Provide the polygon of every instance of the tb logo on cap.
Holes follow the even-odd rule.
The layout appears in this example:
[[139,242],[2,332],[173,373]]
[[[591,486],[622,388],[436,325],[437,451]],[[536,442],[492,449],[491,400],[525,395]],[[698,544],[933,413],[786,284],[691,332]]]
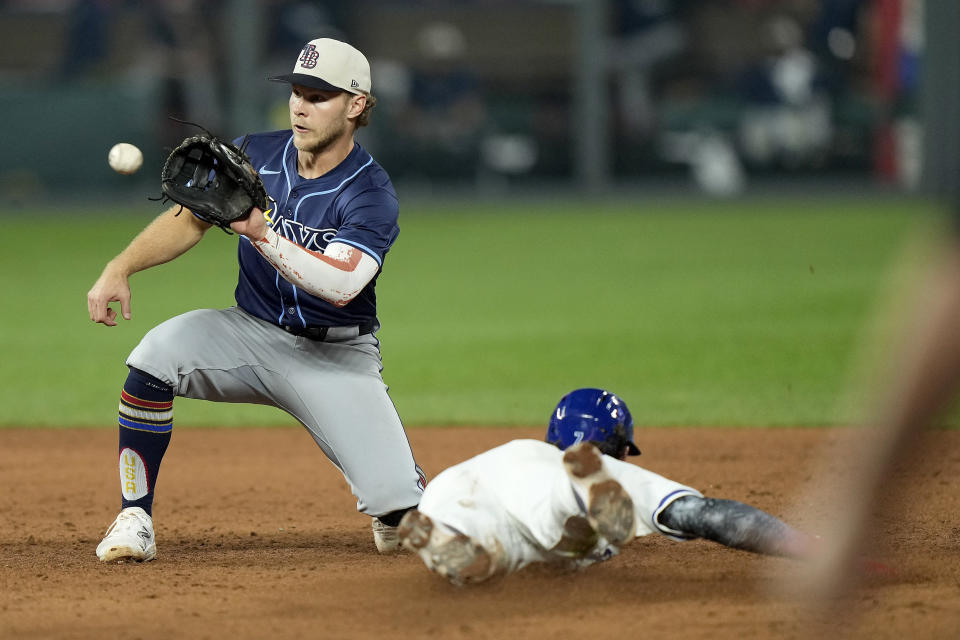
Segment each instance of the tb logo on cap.
[[315,45],[311,44],[307,44],[303,49],[299,61],[303,68],[310,69],[315,68],[319,58],[319,54],[316,49]]

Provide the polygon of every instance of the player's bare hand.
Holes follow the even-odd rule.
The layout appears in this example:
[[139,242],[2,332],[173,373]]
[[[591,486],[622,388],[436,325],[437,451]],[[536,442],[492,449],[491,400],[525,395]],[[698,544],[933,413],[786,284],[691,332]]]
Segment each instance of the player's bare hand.
[[117,310],[109,305],[113,302],[119,302],[122,316],[127,320],[131,319],[130,303],[131,295],[128,278],[123,272],[109,264],[88,293],[88,310],[90,318],[93,322],[101,323],[107,326],[116,326]]
[[244,219],[235,221],[230,224],[231,229],[237,233],[245,236],[252,240],[259,240],[263,238],[266,232],[267,226],[267,218],[262,209],[254,207],[249,215]]

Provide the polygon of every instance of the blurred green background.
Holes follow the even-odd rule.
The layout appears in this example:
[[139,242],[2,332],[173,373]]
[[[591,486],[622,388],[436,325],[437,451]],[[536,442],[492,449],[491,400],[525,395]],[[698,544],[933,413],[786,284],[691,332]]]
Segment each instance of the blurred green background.
[[[920,266],[903,257],[907,245],[937,233],[939,218],[931,205],[912,199],[745,198],[720,202],[675,198],[617,201],[524,199],[509,205],[418,200],[402,206],[400,238],[388,257],[378,286],[385,381],[406,425],[543,425],[560,395],[579,386],[604,386],[625,397],[639,425],[832,425],[847,419],[840,407],[852,366],[868,326],[896,275]],[[88,321],[85,295],[103,267],[160,209],[148,205],[138,209],[90,212],[58,207],[7,218],[0,242],[5,267],[0,274],[5,301],[0,336],[3,356],[0,425],[114,426],[119,391],[125,378],[124,358],[146,331],[168,317],[198,307],[231,306],[236,275],[235,238],[212,230],[200,245],[176,261],[133,276],[133,319],[111,329]],[[276,409],[178,399],[175,420],[182,425],[285,425],[293,420]]]
[[[224,138],[289,126],[288,87],[264,79],[289,70],[307,40],[335,37],[356,45],[370,59],[377,109],[357,138],[389,173],[402,199],[401,236],[387,260],[379,289],[385,378],[406,425],[543,424],[560,395],[576,386],[602,385],[624,396],[641,425],[823,425],[847,422],[866,344],[898,281],[927,255],[914,244],[938,232],[939,214],[919,196],[929,158],[948,151],[920,106],[935,102],[942,83],[924,83],[924,14],[921,3],[844,0],[745,2],[540,1],[398,2],[390,0],[207,0],[200,2],[11,1],[0,2],[0,113],[8,123],[0,163],[0,276],[2,280],[0,425],[114,426],[126,355],[150,327],[187,309],[233,304],[236,239],[216,232],[176,262],[133,276],[133,320],[111,329],[89,322],[84,296],[104,265],[160,210],[144,197],[159,194],[158,174],[168,149],[196,131],[169,118],[197,122]],[[177,400],[177,425],[293,424],[278,410]],[[105,165],[109,147],[122,140],[141,146],[146,164],[135,176],[118,176]]]

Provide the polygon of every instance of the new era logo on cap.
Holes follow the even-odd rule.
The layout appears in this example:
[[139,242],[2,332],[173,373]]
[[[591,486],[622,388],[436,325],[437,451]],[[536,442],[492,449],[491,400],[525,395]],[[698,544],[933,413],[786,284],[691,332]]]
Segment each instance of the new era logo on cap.
[[371,89],[370,67],[368,61],[360,51],[347,43],[327,38],[319,38],[311,41],[304,46],[299,55],[292,73],[269,78],[274,81],[288,82],[322,90],[346,91],[357,94],[370,93]]

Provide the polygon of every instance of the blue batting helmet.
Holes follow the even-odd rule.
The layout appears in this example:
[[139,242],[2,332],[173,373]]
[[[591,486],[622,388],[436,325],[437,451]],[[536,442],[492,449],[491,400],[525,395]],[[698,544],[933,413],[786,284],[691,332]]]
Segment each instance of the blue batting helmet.
[[634,434],[632,417],[626,405],[618,396],[605,390],[593,388],[583,388],[572,391],[562,398],[552,414],[547,432],[546,441],[558,447],[562,450],[582,441],[592,442],[605,454],[618,458],[628,455],[639,455],[640,451],[633,441]]

